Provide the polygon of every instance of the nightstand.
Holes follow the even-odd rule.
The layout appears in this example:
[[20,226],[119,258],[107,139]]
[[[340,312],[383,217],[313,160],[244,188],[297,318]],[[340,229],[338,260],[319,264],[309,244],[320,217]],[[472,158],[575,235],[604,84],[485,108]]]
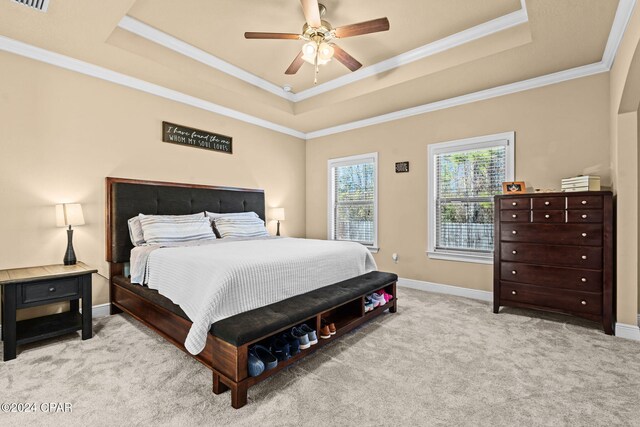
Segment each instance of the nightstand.
[[[6,270],[0,270],[0,283],[2,310],[2,339],[4,343],[4,361],[16,359],[16,346],[81,330],[83,341],[92,337],[92,282],[91,275],[97,271],[80,262],[74,265],[54,265]],[[16,321],[17,310],[21,309],[62,302],[69,301],[70,311],[21,321]],[[79,299],[82,299],[82,315],[79,311]]]

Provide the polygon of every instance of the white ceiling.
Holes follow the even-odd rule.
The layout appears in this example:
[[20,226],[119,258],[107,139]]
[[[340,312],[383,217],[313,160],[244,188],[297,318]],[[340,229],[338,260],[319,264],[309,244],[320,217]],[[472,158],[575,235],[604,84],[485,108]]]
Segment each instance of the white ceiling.
[[[0,49],[83,72],[300,137],[312,137],[349,128],[401,117],[530,87],[607,70],[636,0],[482,0],[406,0],[395,2],[376,0],[326,0],[327,20],[336,26],[387,16],[391,22],[390,31],[339,40],[339,44],[365,66],[353,74],[335,60],[320,69],[320,84],[314,87],[312,67],[305,65],[294,77],[283,74],[303,43],[296,40],[245,40],[244,31],[299,32],[304,19],[298,0],[271,0],[265,3],[252,0],[109,0],[52,0],[47,13],[37,12],[11,2],[0,2]],[[283,92],[282,85],[292,85],[293,93]]]

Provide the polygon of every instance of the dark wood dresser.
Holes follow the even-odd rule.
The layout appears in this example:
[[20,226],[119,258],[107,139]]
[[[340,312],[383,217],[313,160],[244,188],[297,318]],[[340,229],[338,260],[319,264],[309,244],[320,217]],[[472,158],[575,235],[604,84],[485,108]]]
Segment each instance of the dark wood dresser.
[[606,334],[613,334],[614,313],[613,252],[613,222],[612,193],[603,191],[591,192],[523,194],[495,196],[494,313],[498,313],[500,306],[508,306],[537,309],[564,313],[602,322]]

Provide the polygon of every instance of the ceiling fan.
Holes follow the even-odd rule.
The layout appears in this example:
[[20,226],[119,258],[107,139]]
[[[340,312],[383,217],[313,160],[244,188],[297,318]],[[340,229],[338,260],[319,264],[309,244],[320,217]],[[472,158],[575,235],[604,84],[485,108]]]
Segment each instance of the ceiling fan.
[[350,70],[355,71],[363,65],[333,42],[333,40],[389,30],[390,26],[386,17],[335,28],[328,22],[321,19],[326,12],[326,7],[315,0],[300,0],[302,5],[306,22],[303,27],[301,34],[289,33],[245,32],[245,39],[280,39],[303,40],[308,41],[302,47],[300,52],[285,72],[290,75],[295,74],[306,61],[315,66],[315,73],[314,84],[317,84],[318,66],[328,63],[332,58],[336,59]]

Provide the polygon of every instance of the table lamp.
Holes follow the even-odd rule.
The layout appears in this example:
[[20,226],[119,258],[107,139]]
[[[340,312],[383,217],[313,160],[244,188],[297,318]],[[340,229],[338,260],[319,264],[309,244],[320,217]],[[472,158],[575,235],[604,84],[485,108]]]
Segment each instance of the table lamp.
[[64,265],[72,265],[76,264],[76,258],[72,243],[73,233],[72,226],[84,225],[85,223],[81,204],[58,204],[56,207],[56,225],[59,227],[64,227],[68,226],[67,234],[68,236],[68,244],[64,258]]
[[285,213],[284,208],[272,208],[270,214],[271,212],[271,217],[273,220],[277,220],[277,229],[276,236],[280,236],[280,221],[284,221],[285,219]]

